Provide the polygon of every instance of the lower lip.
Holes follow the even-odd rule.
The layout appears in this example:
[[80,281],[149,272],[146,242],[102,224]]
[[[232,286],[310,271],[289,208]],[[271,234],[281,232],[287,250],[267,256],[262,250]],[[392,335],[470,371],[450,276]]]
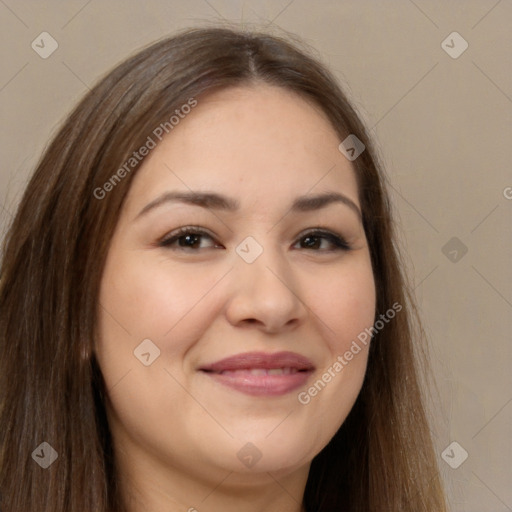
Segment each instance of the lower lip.
[[249,395],[256,396],[278,396],[286,394],[304,385],[313,371],[301,371],[292,374],[272,375],[253,375],[249,373],[235,372],[228,374],[223,374],[211,372],[202,372],[216,381],[226,386]]

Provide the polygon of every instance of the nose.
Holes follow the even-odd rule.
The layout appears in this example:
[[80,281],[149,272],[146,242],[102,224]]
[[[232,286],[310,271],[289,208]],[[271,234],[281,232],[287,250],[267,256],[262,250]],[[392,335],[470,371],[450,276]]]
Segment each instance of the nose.
[[276,333],[294,329],[303,322],[307,315],[308,310],[301,296],[300,284],[290,265],[286,261],[286,256],[265,249],[261,256],[252,263],[247,263],[237,256],[234,270],[231,274],[231,296],[226,307],[226,315],[230,323],[235,326],[242,327],[253,325],[267,333]]

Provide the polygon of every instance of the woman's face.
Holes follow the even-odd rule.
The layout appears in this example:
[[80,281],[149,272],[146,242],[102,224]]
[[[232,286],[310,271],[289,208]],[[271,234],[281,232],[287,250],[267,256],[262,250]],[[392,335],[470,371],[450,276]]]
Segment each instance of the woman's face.
[[[360,218],[357,184],[353,166],[338,149],[340,140],[324,115],[306,101],[281,88],[259,85],[225,90],[198,100],[198,104],[150,153],[135,176],[113,237],[101,283],[98,342],[95,351],[108,391],[107,411],[115,445],[126,461],[142,467],[218,480],[228,472],[257,475],[272,471],[275,475],[307,470],[313,457],[325,446],[344,421],[359,394],[366,368],[368,347],[358,342],[359,352],[352,344],[359,334],[374,324],[375,290],[368,245]],[[172,199],[170,194],[211,194],[216,196],[201,200]],[[342,200],[313,200],[324,194],[340,194]],[[343,239],[351,247],[347,251],[337,239]],[[191,225],[190,234],[176,231]]]

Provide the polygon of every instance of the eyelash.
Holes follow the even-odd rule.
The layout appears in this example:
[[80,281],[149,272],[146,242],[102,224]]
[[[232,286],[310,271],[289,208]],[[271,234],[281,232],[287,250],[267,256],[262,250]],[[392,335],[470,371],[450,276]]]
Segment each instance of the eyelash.
[[[304,249],[319,252],[348,251],[351,250],[351,247],[344,238],[329,231],[319,228],[314,228],[304,233],[299,236],[299,240],[309,236],[317,238],[322,238],[328,240],[334,247],[334,249],[325,249],[321,250],[304,248]],[[191,247],[179,247],[173,248],[172,244],[181,238],[187,235],[197,235],[209,237],[210,239],[214,240],[212,236],[202,228],[195,226],[188,226],[177,229],[167,237],[161,240],[158,244],[161,247],[173,250],[189,250],[196,252],[199,250]],[[207,248],[211,249],[212,247]]]

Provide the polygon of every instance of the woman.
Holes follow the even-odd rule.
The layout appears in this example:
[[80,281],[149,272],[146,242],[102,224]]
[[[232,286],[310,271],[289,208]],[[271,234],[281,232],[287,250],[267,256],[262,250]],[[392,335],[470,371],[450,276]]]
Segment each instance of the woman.
[[420,390],[419,365],[423,341],[399,263],[387,192],[365,129],[329,71],[296,45],[269,35],[210,28],[189,30],[148,47],[111,71],[74,110],[45,153],[25,193],[4,244],[0,290],[1,338],[0,487],[3,511],[230,511],[443,511],[445,504]]

